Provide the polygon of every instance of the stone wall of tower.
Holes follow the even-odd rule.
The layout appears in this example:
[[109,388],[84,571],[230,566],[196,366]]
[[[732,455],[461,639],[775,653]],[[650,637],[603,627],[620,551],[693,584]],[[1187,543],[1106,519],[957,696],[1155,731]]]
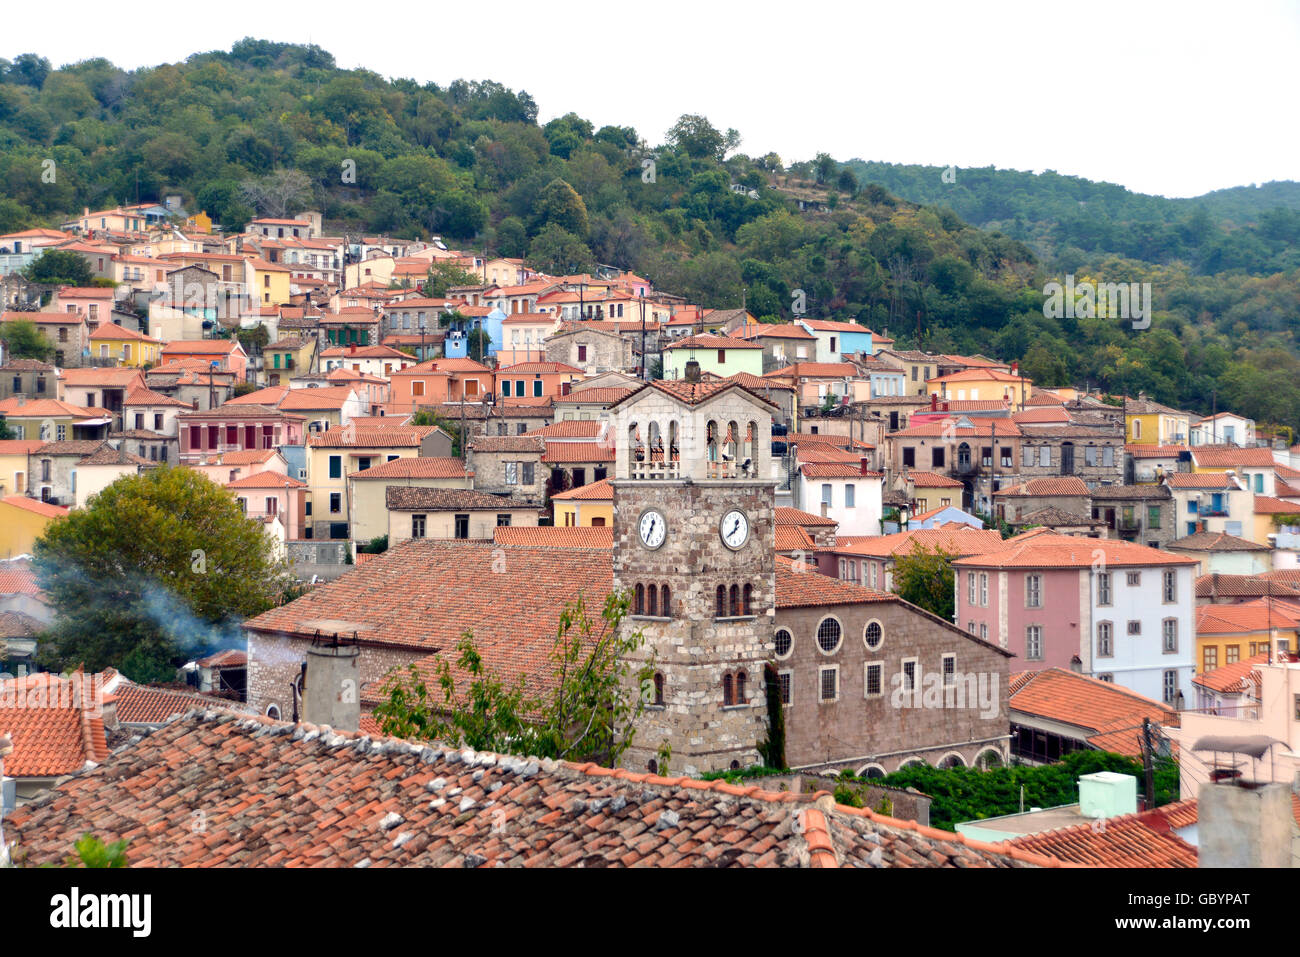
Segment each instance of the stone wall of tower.
[[[633,747],[623,757],[625,767],[645,771],[664,741],[671,747],[670,772],[692,774],[760,762],[757,746],[767,735],[767,717],[763,686],[763,663],[771,659],[775,596],[774,485],[766,481],[663,482],[614,480],[614,586],[634,593],[637,584],[670,588],[670,615],[630,617],[628,627],[640,628],[647,639],[637,663],[654,654],[656,670],[664,676],[664,705],[649,705],[640,719]],[[751,585],[750,615],[719,618],[716,614],[716,587]],[[723,513],[740,508],[750,520],[750,539],[736,552],[721,541],[719,526]],[[659,549],[648,549],[639,541],[638,524],[641,513],[652,506],[666,516],[668,532]],[[746,702],[724,707],[723,675],[743,672],[746,677]]]

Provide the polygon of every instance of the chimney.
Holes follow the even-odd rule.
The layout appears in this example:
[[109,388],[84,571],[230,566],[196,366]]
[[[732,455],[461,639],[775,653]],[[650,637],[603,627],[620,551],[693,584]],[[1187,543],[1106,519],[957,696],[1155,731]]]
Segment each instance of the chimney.
[[354,641],[343,643],[336,637],[332,639],[317,639],[307,651],[306,673],[303,692],[303,718],[306,723],[329,726],[339,731],[355,731],[359,729],[361,676],[359,668],[359,645]]
[[860,457],[860,474],[865,476],[870,472],[869,461],[867,457]]
[[937,393],[930,393],[930,411],[933,412],[937,411]]
[[1219,572],[1212,572],[1211,581],[1211,591],[1210,596],[1211,600],[1211,604],[1217,603],[1219,579]]
[[692,382],[701,382],[701,372],[698,360],[688,360],[685,366],[684,375],[685,381]]
[[1198,794],[1198,868],[1284,868],[1291,867],[1293,818],[1291,811],[1291,787],[1282,783],[1203,783]]
[[356,343],[351,343],[353,344],[350,344],[349,352],[351,353],[355,353],[357,348]]

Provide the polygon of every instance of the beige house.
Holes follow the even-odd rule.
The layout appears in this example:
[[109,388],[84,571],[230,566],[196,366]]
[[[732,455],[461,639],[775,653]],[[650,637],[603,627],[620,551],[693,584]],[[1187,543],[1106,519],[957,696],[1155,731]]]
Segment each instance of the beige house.
[[386,500],[386,490],[390,487],[467,490],[474,488],[474,471],[467,471],[461,458],[421,456],[398,458],[348,475],[352,505],[350,538],[359,543],[388,534],[389,521]]
[[388,534],[390,547],[398,542],[413,538],[429,538],[492,541],[497,526],[537,526],[539,510],[535,507],[473,490],[386,486],[385,501],[388,517]]

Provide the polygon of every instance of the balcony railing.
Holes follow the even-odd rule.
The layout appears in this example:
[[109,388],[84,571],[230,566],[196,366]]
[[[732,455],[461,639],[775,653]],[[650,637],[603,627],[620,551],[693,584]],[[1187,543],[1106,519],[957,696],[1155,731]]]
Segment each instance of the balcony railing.
[[1222,507],[1204,506],[1198,507],[1198,515],[1201,517],[1227,517],[1229,513],[1227,509]]

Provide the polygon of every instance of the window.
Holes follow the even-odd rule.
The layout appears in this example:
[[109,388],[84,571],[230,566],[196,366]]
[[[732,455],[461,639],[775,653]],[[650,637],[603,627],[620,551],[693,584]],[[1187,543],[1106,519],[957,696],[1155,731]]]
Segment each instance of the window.
[[778,629],[774,635],[775,656],[779,658],[784,658],[788,656],[792,649],[792,636],[791,632],[785,629]]
[[1170,618],[1164,620],[1162,628],[1163,640],[1163,653],[1176,653],[1178,650],[1178,623],[1177,619]]
[[1111,604],[1110,572],[1099,572],[1097,576],[1097,604],[1107,606]]
[[339,455],[331,455],[329,458],[329,478],[340,478],[342,473],[342,457]]
[[732,675],[729,673],[725,673],[722,678],[723,692],[723,703],[724,707],[729,707],[735,704]]
[[455,538],[460,539],[467,539],[469,536],[469,514],[456,514],[454,518],[454,530]]
[[1136,586],[1140,585],[1140,572],[1135,572],[1131,571],[1126,573],[1126,581],[1128,586]]
[[915,449],[912,447],[905,447],[902,451],[903,466],[911,468],[915,467]]
[[1098,449],[1094,446],[1089,446],[1084,448],[1084,461],[1086,466],[1091,467],[1096,467],[1098,463]]
[[716,589],[715,614],[715,618],[723,618],[727,617],[727,591],[726,586],[719,584]]
[[872,662],[864,664],[864,698],[880,697],[883,693],[883,664],[876,662]]
[[1163,677],[1163,699],[1165,703],[1174,703],[1177,697],[1178,691],[1178,680],[1177,671],[1173,670],[1165,670]]
[[917,670],[918,660],[914,658],[902,660],[901,671],[901,687],[903,692],[913,692],[917,690]]
[[66,438],[66,432],[67,428],[66,425],[60,424],[56,426],[56,439],[63,442]]
[[944,467],[945,461],[945,449],[942,447],[936,447],[931,450],[932,467],[936,468],[940,468]]
[[832,485],[828,483],[821,485],[821,503],[826,506],[830,507],[833,503],[833,497]]
[[868,649],[875,650],[879,648],[883,639],[883,632],[880,623],[876,621],[872,621],[867,624],[864,633],[864,641]]
[[511,394],[511,380],[502,380],[502,393],[503,397],[509,397]]
[[1113,627],[1111,622],[1099,622],[1097,628],[1097,657],[1109,657],[1113,656]]
[[1175,603],[1177,599],[1176,578],[1176,572],[1169,570],[1163,571],[1163,599],[1164,603]]
[[422,514],[416,514],[411,516],[412,527],[411,538],[424,538],[426,534],[426,515]]
[[840,645],[842,630],[840,624],[836,619],[829,617],[822,620],[818,628],[817,636],[819,646],[824,653],[829,654],[834,653]]
[[855,507],[855,485],[850,483],[845,485],[845,508],[851,508]]
[[968,591],[968,605],[975,606],[977,599],[977,574],[972,571],[967,573]]
[[1232,664],[1240,661],[1240,645],[1227,645],[1225,648],[1225,664]]
[[654,706],[661,706],[665,705],[664,690],[665,679],[662,673],[656,672],[653,677],[654,685]]
[[745,616],[751,616],[752,584],[745,584],[741,592],[742,600],[740,613]]
[[1032,660],[1042,660],[1043,656],[1042,635],[1042,626],[1034,625],[1026,627],[1026,658]]
[[1036,459],[1036,451],[1033,447],[1022,446],[1022,467],[1033,467]]
[[981,640],[987,640],[988,636],[988,628],[987,623],[981,623],[979,628]]
[[1161,526],[1161,510],[1159,506],[1149,506],[1148,510],[1147,525],[1149,529],[1159,529]]
[[527,485],[533,485],[535,480],[535,463],[531,462],[521,462],[522,484]]
[[943,654],[941,659],[942,665],[943,685],[946,687],[954,685],[956,681],[956,671],[955,654]]
[[1098,680],[1104,682],[1109,683],[1113,683],[1114,679],[1113,674],[1109,673],[1103,673],[1096,676]]
[[1136,636],[1141,634],[1141,620],[1129,620],[1127,623],[1127,634],[1131,636]]
[[838,668],[833,666],[820,669],[819,681],[820,689],[820,697],[823,702],[838,700]]
[[968,625],[968,630],[970,634],[975,635],[978,631],[976,622],[973,620],[971,620]]
[[514,485],[518,484],[518,463],[514,462],[504,462],[505,484],[510,485]]
[[789,705],[792,700],[792,676],[790,671],[785,671],[778,674],[778,683],[780,694],[780,700],[783,705]]
[[499,513],[497,516],[497,527],[509,527],[511,524],[511,515],[507,513]]
[[535,379],[533,382],[533,391],[532,393],[534,397],[541,397],[543,394],[543,382],[539,379]]
[[1026,607],[1033,608],[1041,607],[1041,576],[1034,574],[1028,574],[1025,579]]
[[[1202,671],[1207,672],[1212,671],[1218,667],[1218,650],[1217,646],[1206,646],[1203,651]],[[1255,650],[1252,644],[1252,653]]]
[[334,492],[336,493],[330,493],[330,513],[339,513],[341,510],[341,493]]
[[746,672],[742,671],[736,675],[736,704],[743,704],[747,703],[746,685],[747,679]]
[[988,606],[988,574],[983,572],[980,575],[980,604],[983,608]]

